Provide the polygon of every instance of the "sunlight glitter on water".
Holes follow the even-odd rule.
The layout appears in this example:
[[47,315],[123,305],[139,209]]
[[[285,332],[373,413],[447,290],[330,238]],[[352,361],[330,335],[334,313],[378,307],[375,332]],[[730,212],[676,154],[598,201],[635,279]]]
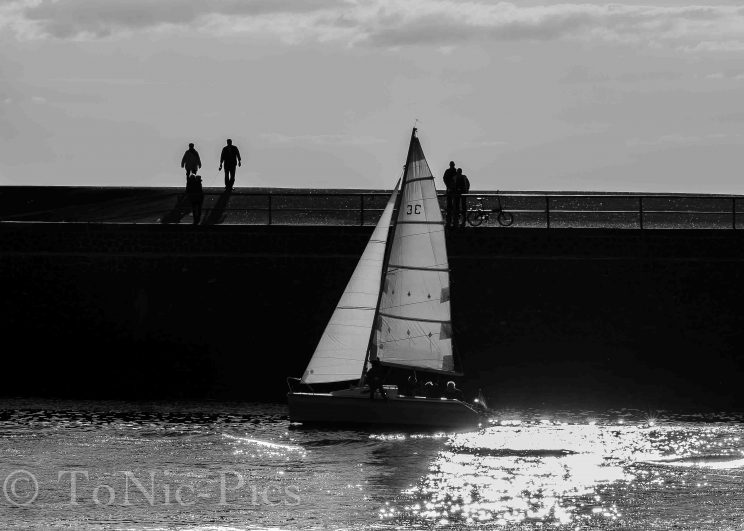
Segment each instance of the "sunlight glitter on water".
[[[605,411],[502,409],[490,427],[473,433],[387,432],[291,428],[283,404],[151,404],[6,401],[0,412],[0,474],[0,484],[11,470],[26,469],[38,478],[40,493],[32,508],[19,510],[0,503],[2,529],[135,529],[145,531],[168,529],[354,529],[361,530],[426,529],[518,529],[522,530],[629,529],[664,531],[676,527],[708,531],[741,530],[744,510],[744,414],[653,412],[623,409]],[[143,481],[155,472],[155,505],[139,495],[136,503],[125,505],[120,495],[112,505],[96,505],[91,492],[101,485],[113,485],[118,497],[125,484],[120,471],[130,470]],[[59,470],[68,470],[72,462],[84,466],[90,476],[80,479],[80,506],[70,506],[69,482],[58,482]],[[213,496],[189,498],[189,508],[166,502],[165,489],[181,487]],[[252,493],[264,490],[297,494],[283,503],[275,496],[266,502]],[[226,480],[227,504],[218,503],[223,472]]]
[[[718,428],[710,427],[692,435],[688,429],[671,426],[659,426],[651,423],[600,425],[593,421],[586,424],[572,424],[542,420],[531,422],[507,421],[478,432],[452,435],[433,461],[426,476],[403,494],[408,503],[400,507],[385,507],[380,512],[381,518],[447,525],[456,522],[468,525],[538,523],[562,526],[599,519],[609,524],[622,516],[616,504],[603,496],[603,486],[630,487],[640,475],[644,481],[654,482],[653,475],[633,465],[662,462],[669,463],[668,459],[677,459],[686,466],[682,456],[689,456],[710,447]],[[723,460],[726,466],[736,466],[737,460]],[[694,467],[703,461],[694,457],[690,462]]]
[[228,434],[222,434],[223,437],[232,440],[243,443],[247,445],[251,445],[268,449],[273,451],[280,452],[292,451],[296,452],[305,453],[305,449],[299,446],[278,443],[245,437],[241,437]]
[[268,463],[279,460],[288,462],[306,458],[307,452],[304,448],[294,445],[223,433],[221,437],[231,442],[234,446],[233,455],[246,458],[262,460]]

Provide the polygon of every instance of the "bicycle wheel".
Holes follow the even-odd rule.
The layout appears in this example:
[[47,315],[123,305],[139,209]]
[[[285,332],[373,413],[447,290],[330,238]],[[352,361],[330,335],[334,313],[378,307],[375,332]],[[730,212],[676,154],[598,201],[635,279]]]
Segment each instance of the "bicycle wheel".
[[514,217],[512,213],[501,210],[498,215],[497,218],[498,223],[502,226],[509,226],[514,222]]
[[477,211],[472,211],[467,214],[467,222],[472,226],[480,226],[483,222],[483,217],[481,213]]

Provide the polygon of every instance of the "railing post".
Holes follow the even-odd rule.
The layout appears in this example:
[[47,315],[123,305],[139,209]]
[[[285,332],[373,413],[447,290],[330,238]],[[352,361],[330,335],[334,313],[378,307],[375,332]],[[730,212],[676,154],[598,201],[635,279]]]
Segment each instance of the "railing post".
[[546,228],[550,230],[550,198],[547,194],[545,197],[546,221]]
[[272,225],[272,196],[270,192],[267,197],[268,197],[268,225]]
[[644,225],[643,206],[643,196],[639,196],[639,227],[642,231],[644,229]]
[[364,195],[360,193],[360,226],[364,226]]
[[732,227],[735,231],[736,229],[737,214],[736,209],[736,197],[732,197]]

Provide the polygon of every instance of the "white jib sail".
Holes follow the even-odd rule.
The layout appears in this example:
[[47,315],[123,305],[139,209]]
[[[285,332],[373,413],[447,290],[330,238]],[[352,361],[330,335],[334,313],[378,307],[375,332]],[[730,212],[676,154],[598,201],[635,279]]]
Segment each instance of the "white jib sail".
[[302,382],[310,384],[343,381],[358,379],[361,375],[367,351],[380,289],[383,263],[391,219],[398,192],[397,184],[350,279],[303,375]]
[[377,356],[384,363],[448,372],[454,372],[451,319],[449,297],[449,270],[443,221],[433,178],[418,139],[413,136],[401,191],[402,195],[380,302],[379,316],[376,325],[374,344],[377,348]]

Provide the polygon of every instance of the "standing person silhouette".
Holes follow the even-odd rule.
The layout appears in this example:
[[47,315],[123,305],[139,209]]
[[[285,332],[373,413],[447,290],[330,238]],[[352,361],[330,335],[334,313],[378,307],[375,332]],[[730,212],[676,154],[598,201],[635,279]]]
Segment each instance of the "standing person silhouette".
[[455,381],[448,381],[445,389],[444,394],[445,398],[450,399],[454,399],[462,401],[464,398],[463,391],[456,387]]
[[448,169],[444,172],[443,179],[446,189],[446,223],[447,227],[453,227],[457,222],[457,208],[455,198],[455,181],[457,173],[455,167],[455,161],[450,161]]
[[198,152],[194,148],[194,144],[189,142],[189,148],[184,154],[182,158],[181,165],[182,168],[185,168],[187,179],[190,174],[196,174],[202,165]]
[[222,170],[224,164],[225,180],[225,186],[226,190],[230,190],[234,187],[236,166],[241,166],[241,158],[240,153],[237,147],[233,145],[231,139],[227,139],[227,145],[222,149],[219,170]]
[[201,219],[202,206],[204,197],[201,176],[194,174],[187,176],[187,180],[186,193],[191,203],[192,207],[193,224],[198,225]]
[[[469,192],[470,186],[469,180],[466,175],[462,173],[462,169],[458,167],[455,182],[455,201],[457,205],[456,208],[462,214],[462,218],[459,222],[459,227],[465,227],[467,215],[467,198],[462,194],[466,194]],[[459,214],[454,223],[458,223]]]

